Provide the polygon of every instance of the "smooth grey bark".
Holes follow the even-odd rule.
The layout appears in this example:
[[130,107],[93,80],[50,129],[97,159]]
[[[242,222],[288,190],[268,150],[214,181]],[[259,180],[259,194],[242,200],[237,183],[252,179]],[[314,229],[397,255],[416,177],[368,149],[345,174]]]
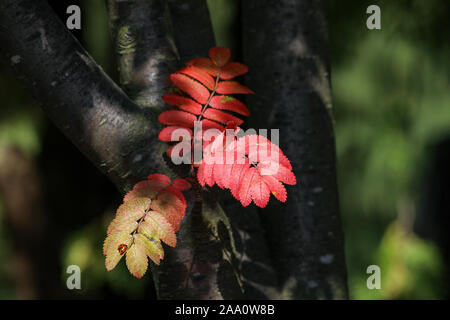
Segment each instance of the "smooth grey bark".
[[328,33],[326,19],[326,1],[320,0],[246,0],[242,2],[242,13],[244,62],[249,65],[250,72],[246,78],[246,84],[257,93],[246,100],[253,115],[250,119],[251,128],[280,128],[280,146],[291,162],[298,181],[297,187],[287,187],[289,200],[284,204],[274,201],[260,214],[278,277],[280,297],[284,299],[344,299],[348,297],[347,291],[343,236],[341,227],[336,179],[336,160],[331,108],[331,97],[328,58]]

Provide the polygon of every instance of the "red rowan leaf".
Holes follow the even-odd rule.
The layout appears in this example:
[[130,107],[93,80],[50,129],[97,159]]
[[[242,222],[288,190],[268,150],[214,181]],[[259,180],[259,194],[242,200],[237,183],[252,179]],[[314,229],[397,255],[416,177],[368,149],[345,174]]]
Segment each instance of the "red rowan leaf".
[[183,191],[188,190],[191,188],[191,184],[187,181],[184,179],[176,179],[172,182],[172,186],[179,190],[179,191]]
[[[289,184],[296,184],[296,179],[291,169],[291,165],[289,161],[284,155],[279,147],[263,136],[255,135],[244,136],[236,140],[226,143],[222,142],[227,139],[223,132],[212,144],[205,149],[206,155],[199,166],[197,178],[201,186],[207,185],[211,186],[215,184],[222,188],[228,188],[236,199],[240,201],[243,206],[247,206],[253,201],[258,207],[265,207],[269,200],[271,193],[282,202],[286,202],[286,191],[282,183]],[[232,164],[228,163],[231,158]]]
[[190,66],[179,70],[178,73],[181,73],[187,75],[203,84],[205,86],[210,90],[214,90],[215,85],[215,81],[209,73],[204,69],[194,66]]
[[[278,165],[269,161],[270,162],[260,162],[258,165],[258,170],[264,175],[270,175],[272,176],[281,182],[282,182],[289,185],[294,185],[297,183],[296,178],[294,174],[291,170],[284,166],[280,164]],[[266,173],[263,172],[265,171]]]
[[189,98],[176,95],[172,94],[167,94],[163,96],[163,100],[167,103],[178,107],[182,110],[187,111],[191,113],[199,115],[201,113],[202,109],[202,105]]
[[214,47],[209,50],[209,55],[212,60],[218,67],[222,67],[227,64],[231,56],[231,52],[229,48],[221,47]]
[[227,80],[231,79],[244,74],[248,72],[248,68],[246,65],[236,62],[231,62],[222,67],[220,71],[220,78]]
[[213,180],[220,188],[224,189],[229,187],[230,182],[232,178],[231,173],[233,167],[236,162],[233,158],[234,154],[227,152],[216,152],[214,156],[217,160],[221,162],[215,163],[213,169]]
[[209,129],[216,129],[222,131],[223,131],[224,127],[223,125],[215,121],[210,120],[206,119],[202,119],[204,120],[201,120],[202,130],[205,131]]
[[[161,141],[169,142],[180,141],[183,139],[189,138],[191,139],[193,134],[191,129],[183,127],[177,126],[170,126],[162,129],[159,134],[158,137]],[[173,134],[173,138],[172,140],[172,136]]]
[[284,202],[286,201],[287,197],[286,190],[282,183],[274,177],[269,175],[264,175],[263,174],[262,179],[266,184],[270,191],[279,201]]
[[[171,183],[170,178],[162,174],[150,174],[147,178],[148,181],[155,181],[159,182],[165,186],[169,186]],[[140,186],[139,183],[135,186]]]
[[172,125],[186,127],[193,127],[194,123],[197,119],[198,118],[194,115],[190,113],[182,111],[176,110],[170,110],[164,112],[159,115],[158,119],[160,123],[168,125]]
[[197,116],[200,115],[203,109],[201,105],[197,103],[186,103],[188,104],[183,104],[178,107],[180,109],[184,111],[186,111],[193,114]]
[[195,101],[190,98],[174,94],[166,94],[162,96],[163,101],[171,105],[178,106],[185,104],[192,103],[196,103]]
[[181,90],[185,92],[201,104],[205,104],[208,100],[210,94],[207,88],[203,86],[200,82],[196,81],[189,77],[183,74],[175,73],[170,75],[171,81]]
[[219,69],[210,58],[197,58],[191,60],[187,62],[187,66],[194,66],[201,69],[206,72],[215,77],[216,77],[218,72],[219,72]]
[[242,124],[243,122],[244,121],[228,113],[223,112],[216,109],[209,108],[203,114],[205,118],[226,124],[230,121],[232,121],[238,125]]
[[217,93],[222,94],[253,94],[254,92],[246,87],[237,82],[233,81],[222,81],[224,82],[219,82],[217,88]]
[[223,109],[235,112],[245,116],[249,116],[251,114],[250,113],[246,106],[240,101],[232,97],[228,96],[219,95],[219,96],[213,96],[210,102],[210,106],[216,109]]
[[188,151],[187,154],[190,154],[191,142],[186,141],[182,141],[182,142],[177,143],[174,145],[170,146],[166,152],[167,155],[170,159],[175,151],[176,152],[175,155],[182,157],[184,156],[185,151]]
[[241,184],[246,171],[250,166],[249,162],[246,158],[244,164],[237,164],[233,165],[231,171],[231,175],[227,184],[233,196],[238,200],[240,200],[240,192],[239,194]]
[[214,164],[210,164],[202,162],[198,169],[197,176],[198,182],[199,182],[201,186],[205,186],[206,183],[209,186],[215,185],[214,184],[213,172]]
[[241,204],[245,207],[249,205],[253,201],[257,206],[262,208],[266,206],[269,200],[270,196],[270,191],[258,171],[255,167],[251,166],[252,167],[247,168],[244,174],[241,181],[238,193]]

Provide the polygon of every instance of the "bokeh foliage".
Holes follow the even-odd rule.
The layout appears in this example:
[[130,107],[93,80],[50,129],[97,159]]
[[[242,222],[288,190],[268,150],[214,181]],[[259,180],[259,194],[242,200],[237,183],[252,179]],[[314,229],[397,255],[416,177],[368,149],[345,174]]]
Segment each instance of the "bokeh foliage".
[[[338,162],[338,179],[346,242],[351,297],[359,299],[382,298],[434,299],[443,297],[443,262],[440,253],[433,244],[414,235],[411,226],[420,203],[423,181],[430,155],[428,149],[440,141],[450,137],[450,67],[449,63],[450,49],[444,35],[447,24],[445,14],[450,6],[444,1],[361,1],[357,4],[331,0],[330,13],[332,79]],[[369,4],[378,4],[381,9],[382,30],[368,30],[365,26],[366,19],[365,10]],[[368,290],[366,286],[366,267],[372,264],[380,265],[382,274],[382,290]]]

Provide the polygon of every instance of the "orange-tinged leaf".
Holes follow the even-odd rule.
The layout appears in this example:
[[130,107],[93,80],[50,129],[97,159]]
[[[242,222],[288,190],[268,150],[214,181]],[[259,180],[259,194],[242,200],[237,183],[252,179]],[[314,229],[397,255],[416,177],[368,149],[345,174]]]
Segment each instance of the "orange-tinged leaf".
[[222,67],[227,64],[231,56],[231,52],[229,48],[221,47],[214,47],[209,50],[209,55],[211,59],[218,67]]
[[170,178],[161,174],[150,174],[147,180],[137,183],[124,199],[124,203],[118,208],[115,218],[108,227],[108,234],[103,246],[103,252],[106,257],[105,262],[107,270],[112,270],[120,260],[122,256],[126,256],[126,263],[129,270],[133,275],[139,278],[145,274],[148,266],[148,258],[158,265],[164,257],[164,251],[160,239],[170,246],[175,246],[177,242],[175,232],[179,227],[187,206],[186,200],[180,190],[186,190],[192,186],[183,179],[175,179],[172,186]]
[[143,217],[142,216],[137,218],[134,216],[119,216],[114,219],[111,222],[108,227],[107,234],[109,235],[113,233],[118,233],[123,231],[131,227],[132,226],[134,226],[134,230],[133,228],[129,233],[133,231],[138,227],[137,220],[138,220]]
[[200,83],[201,82],[196,81],[189,77],[183,74],[176,73],[170,75],[171,81],[181,90],[185,92],[201,104],[205,104],[208,100],[210,94],[207,88]]
[[231,62],[221,68],[220,73],[220,78],[227,80],[231,79],[244,74],[248,72],[248,68],[246,65],[236,62]]
[[174,125],[186,127],[192,127],[194,126],[194,122],[197,120],[196,116],[190,113],[182,111],[176,110],[170,110],[164,112],[159,115],[158,119],[160,123],[168,125]]
[[143,217],[146,211],[149,207],[149,205],[151,201],[148,199],[143,197],[141,198],[134,198],[122,204],[118,209],[116,215],[118,217],[132,217],[136,219],[136,222],[139,218]]
[[185,198],[182,192],[176,187],[172,185],[172,186],[167,187],[164,191],[159,194],[157,198],[163,197],[167,195],[169,195],[169,197],[173,197],[173,196],[177,197],[179,201],[175,202],[179,210],[183,211],[183,214],[187,206],[187,203]]
[[253,94],[254,92],[248,88],[235,81],[223,81],[219,83],[217,87],[217,93],[222,94]]
[[180,219],[180,214],[177,210],[175,206],[168,202],[166,202],[161,199],[158,199],[153,201],[151,205],[151,209],[158,212],[165,217],[168,221],[173,227],[176,233],[179,229],[182,217],[184,217],[184,212],[183,214],[181,218]]
[[249,116],[251,114],[245,105],[245,104],[238,100],[232,97],[228,96],[219,95],[212,97],[212,98],[209,105],[214,108],[217,109],[223,109],[235,112],[245,116]]
[[[130,200],[137,198],[153,198],[161,190],[167,185],[159,181],[153,180],[154,181],[145,180],[147,181],[142,181],[135,185],[133,189],[126,194],[124,198],[124,203],[130,206],[135,203]],[[142,203],[142,207],[146,206]],[[119,215],[119,209],[118,212]]]
[[131,274],[138,278],[142,278],[146,271],[148,267],[148,261],[146,251],[142,239],[141,240],[142,235],[136,234],[134,236],[134,242],[131,246],[127,251],[126,256],[126,264]]
[[187,75],[203,84],[205,86],[210,90],[214,90],[215,85],[215,81],[210,74],[203,69],[195,66],[190,66],[179,70],[178,73],[181,73]]

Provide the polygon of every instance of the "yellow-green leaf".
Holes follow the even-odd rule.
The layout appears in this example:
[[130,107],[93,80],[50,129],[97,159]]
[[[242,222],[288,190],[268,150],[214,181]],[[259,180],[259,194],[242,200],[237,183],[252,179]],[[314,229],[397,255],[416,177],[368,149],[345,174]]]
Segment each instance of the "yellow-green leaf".
[[108,271],[110,271],[115,268],[115,267],[120,260],[124,254],[120,254],[119,249],[119,245],[123,244],[130,248],[132,241],[132,236],[126,232],[122,232],[117,234],[112,234],[105,239],[104,248],[104,252],[106,256],[105,265]]
[[118,242],[125,237],[129,235],[135,230],[136,230],[138,226],[138,222],[133,222],[127,225],[126,226],[126,227],[119,231],[110,233],[105,240],[103,246],[103,252],[106,256],[108,252],[114,249],[115,250],[120,243],[116,243]]
[[176,236],[174,230],[172,226],[165,217],[158,212],[154,211],[150,211],[145,217],[145,220],[140,224],[139,228],[141,233],[146,233],[150,235],[160,239],[170,246],[175,247],[176,245]]
[[149,238],[142,234],[136,234],[134,238],[135,239],[135,243],[139,245],[139,247],[144,249],[145,254],[156,264],[158,265],[160,264],[160,260],[163,258],[164,254],[160,241],[154,238],[149,239]]
[[138,278],[142,278],[146,271],[148,266],[148,262],[146,253],[140,241],[137,241],[139,235],[135,234],[134,237],[134,242],[128,250],[126,254],[126,264],[131,274]]

